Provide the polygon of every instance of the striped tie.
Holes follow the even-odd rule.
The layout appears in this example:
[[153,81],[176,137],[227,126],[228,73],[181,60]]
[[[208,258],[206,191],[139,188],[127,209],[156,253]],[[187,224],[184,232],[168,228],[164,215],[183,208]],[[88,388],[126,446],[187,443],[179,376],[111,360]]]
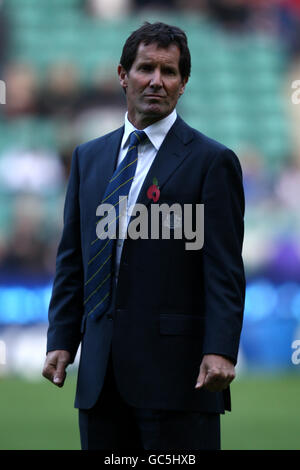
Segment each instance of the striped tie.
[[[112,278],[112,270],[114,239],[109,237],[104,238],[100,238],[101,234],[97,233],[98,236],[91,242],[90,257],[88,264],[87,277],[85,284],[85,298],[84,303],[86,315],[96,319],[102,316],[109,307],[111,298]],[[119,210],[119,203],[122,199],[126,200],[135,174],[138,156],[138,145],[148,137],[143,131],[134,131],[130,135],[128,152],[125,157],[115,171],[111,178],[107,187],[101,204],[110,204],[115,210],[115,218],[106,225],[103,234],[107,233],[109,229],[108,225],[112,224],[116,226],[120,217]],[[97,223],[101,220],[100,218]]]

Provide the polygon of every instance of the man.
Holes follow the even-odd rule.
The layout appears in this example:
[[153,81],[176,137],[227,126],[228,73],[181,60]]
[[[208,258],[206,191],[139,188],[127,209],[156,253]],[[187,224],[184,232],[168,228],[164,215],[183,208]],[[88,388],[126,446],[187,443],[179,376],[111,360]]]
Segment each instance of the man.
[[[177,115],[175,107],[186,86],[190,73],[190,56],[185,33],[178,28],[161,23],[146,23],[126,40],[118,69],[120,83],[125,92],[128,110],[124,126],[103,137],[79,146],[74,152],[65,205],[63,233],[57,256],[57,269],[50,306],[47,354],[43,375],[60,387],[64,384],[66,366],[73,361],[81,340],[81,352],[75,404],[78,410],[82,449],[147,449],[151,450],[192,449],[220,449],[220,413],[230,409],[229,383],[234,379],[243,314],[245,284],[242,257],[244,199],[241,168],[238,159],[232,151],[191,128]],[[132,206],[136,203],[145,208],[143,221],[151,235],[157,223],[151,217],[157,204],[178,204],[183,211],[167,221],[172,237],[121,237],[135,220]],[[176,224],[197,221],[195,206],[204,203],[204,244],[202,249],[186,249],[187,236],[174,237]],[[117,220],[121,229],[117,237],[103,237],[102,222],[107,233]],[[128,198],[126,215],[120,209],[120,196]],[[191,212],[184,213],[185,204],[194,207]],[[167,222],[160,219],[159,230]],[[109,212],[115,216],[107,223]]]

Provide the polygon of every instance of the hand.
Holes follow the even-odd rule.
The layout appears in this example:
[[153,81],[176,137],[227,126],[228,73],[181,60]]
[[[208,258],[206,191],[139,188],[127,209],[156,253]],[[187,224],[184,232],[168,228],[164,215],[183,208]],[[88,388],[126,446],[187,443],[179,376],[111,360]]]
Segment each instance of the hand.
[[63,386],[66,376],[66,366],[70,363],[71,355],[68,351],[64,350],[54,350],[56,351],[51,351],[47,354],[43,370],[42,375],[49,380],[59,387]]
[[232,381],[235,377],[235,368],[232,362],[228,359],[223,356],[219,355],[212,354],[204,355],[200,367],[200,371],[195,388],[199,389],[203,387],[209,391],[216,392],[224,390]]

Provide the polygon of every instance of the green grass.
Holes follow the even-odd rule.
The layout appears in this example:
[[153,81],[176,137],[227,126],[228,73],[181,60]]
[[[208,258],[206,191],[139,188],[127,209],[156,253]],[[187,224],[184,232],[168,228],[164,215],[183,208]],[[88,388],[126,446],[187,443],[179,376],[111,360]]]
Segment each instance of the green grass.
[[80,441],[78,427],[78,412],[73,407],[75,388],[75,377],[68,377],[63,388],[58,388],[46,380],[31,382],[16,378],[0,379],[0,450],[65,450],[80,449]]
[[300,450],[300,375],[284,375],[279,377],[275,376],[241,378],[233,383],[231,388],[232,402],[232,412],[225,414],[222,418],[222,449],[247,450]]
[[[0,449],[12,450],[67,449],[80,449],[80,445],[77,410],[73,408],[75,389],[75,377],[69,375],[64,387],[60,390],[45,380],[33,382],[26,381],[19,378],[0,378]],[[263,449],[267,450],[300,449],[300,408],[299,404],[300,376],[290,375],[269,377],[243,377],[235,381],[232,385],[232,397],[233,411],[222,416],[222,449]]]

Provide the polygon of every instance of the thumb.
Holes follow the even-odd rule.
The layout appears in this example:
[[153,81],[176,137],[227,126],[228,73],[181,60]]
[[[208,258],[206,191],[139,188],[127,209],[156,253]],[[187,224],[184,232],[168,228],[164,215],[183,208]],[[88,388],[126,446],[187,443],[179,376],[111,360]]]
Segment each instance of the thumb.
[[66,362],[62,360],[58,360],[56,370],[54,375],[53,382],[57,385],[62,386],[64,382],[66,375],[66,370],[65,372],[66,366]]
[[195,388],[197,389],[201,388],[204,384],[207,373],[207,371],[205,365],[202,363],[200,367],[199,376],[198,374],[197,382]]

